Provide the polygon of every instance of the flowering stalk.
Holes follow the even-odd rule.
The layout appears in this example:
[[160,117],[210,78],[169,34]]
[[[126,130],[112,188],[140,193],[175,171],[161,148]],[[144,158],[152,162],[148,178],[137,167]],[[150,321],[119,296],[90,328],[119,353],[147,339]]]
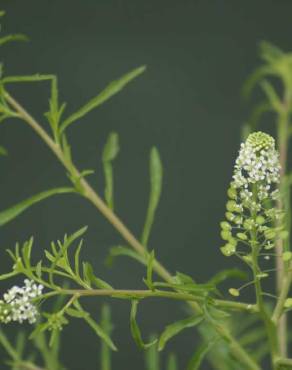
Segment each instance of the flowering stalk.
[[[233,178],[228,193],[230,199],[227,203],[226,221],[221,223],[221,236],[227,243],[220,249],[225,256],[238,255],[252,269],[255,288],[256,302],[261,316],[266,328],[269,340],[272,359],[273,363],[279,351],[276,331],[276,327],[267,310],[264,301],[261,280],[269,275],[261,270],[258,259],[260,254],[263,250],[269,250],[275,247],[274,240],[282,240],[286,235],[282,225],[283,211],[276,207],[276,202],[279,198],[278,186],[280,178],[280,166],[278,153],[275,149],[275,143],[272,137],[262,132],[255,132],[248,137],[245,143],[241,144],[241,148],[235,165]],[[231,294],[238,296],[240,291],[234,289],[230,289]]]

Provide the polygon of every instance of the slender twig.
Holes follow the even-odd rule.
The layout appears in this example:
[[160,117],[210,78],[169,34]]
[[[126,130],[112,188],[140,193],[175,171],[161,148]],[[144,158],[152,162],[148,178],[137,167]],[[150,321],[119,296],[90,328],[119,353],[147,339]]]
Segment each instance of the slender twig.
[[[105,203],[82,176],[78,170],[72,162],[68,163],[59,145],[55,143],[52,139],[36,120],[10,95],[5,91],[4,96],[7,101],[14,109],[20,118],[26,122],[42,139],[50,148],[64,166],[73,177],[80,179],[80,185],[83,190],[83,194],[104,216],[122,236],[135,251],[144,257],[147,256],[147,252],[144,247],[124,224],[110,208]],[[245,351],[231,334],[225,329],[228,333],[230,346],[232,353],[237,357],[239,361],[247,365],[252,370],[259,370],[259,367],[249,354]],[[172,281],[172,276],[161,263],[155,260],[153,264],[154,271],[165,280],[169,282]],[[195,311],[202,312],[200,306],[194,301],[190,302],[190,304]]]

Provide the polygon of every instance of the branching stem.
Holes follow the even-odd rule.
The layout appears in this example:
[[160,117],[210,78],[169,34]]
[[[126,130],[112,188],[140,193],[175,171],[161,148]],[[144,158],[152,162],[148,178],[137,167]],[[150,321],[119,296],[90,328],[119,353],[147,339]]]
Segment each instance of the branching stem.
[[[42,139],[50,148],[71,175],[72,177],[80,179],[80,185],[83,190],[83,194],[104,216],[114,227],[134,250],[143,257],[147,257],[147,252],[144,247],[124,224],[110,208],[105,203],[84,178],[83,178],[78,170],[72,162],[69,163],[66,159],[59,144],[55,143],[54,141],[34,118],[10,95],[6,92],[4,92],[4,97],[21,119],[27,123]],[[224,336],[228,335],[228,339],[232,353],[242,363],[248,366],[248,369],[253,370],[260,370],[260,368],[248,353],[244,350],[233,336],[224,327]],[[161,263],[155,260],[153,264],[154,271],[167,282],[172,282],[172,276]],[[196,312],[202,312],[202,309],[194,299],[190,300],[190,304]],[[220,330],[216,331],[220,334]]]

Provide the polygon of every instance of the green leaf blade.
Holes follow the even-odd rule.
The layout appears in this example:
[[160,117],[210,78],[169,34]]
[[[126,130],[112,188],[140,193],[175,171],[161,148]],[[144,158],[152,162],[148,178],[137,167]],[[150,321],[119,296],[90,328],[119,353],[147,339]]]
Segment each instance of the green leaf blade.
[[148,243],[148,241],[154,220],[156,211],[158,206],[161,195],[163,178],[163,167],[159,153],[158,149],[155,147],[153,147],[150,152],[149,170],[150,174],[150,191],[149,202],[144,226],[141,239],[142,244],[146,247]]
[[174,323],[167,326],[166,327],[164,331],[161,335],[159,339],[158,346],[158,350],[161,351],[163,350],[168,341],[181,332],[186,329],[194,327],[201,323],[203,320],[203,316],[193,316],[186,319],[178,321]]
[[144,72],[146,68],[144,65],[140,67],[135,69],[121,77],[121,78],[110,83],[104,90],[74,113],[65,120],[60,127],[60,133],[64,132],[64,130],[74,122],[78,120],[94,109],[101,105],[113,96],[122,90],[127,84],[140,75]]
[[50,190],[42,192],[23,201],[15,205],[8,209],[1,212],[0,213],[0,226],[4,226],[6,224],[10,222],[21,214],[26,210],[35,204],[50,197],[54,195],[69,193],[75,192],[73,188],[55,188]]

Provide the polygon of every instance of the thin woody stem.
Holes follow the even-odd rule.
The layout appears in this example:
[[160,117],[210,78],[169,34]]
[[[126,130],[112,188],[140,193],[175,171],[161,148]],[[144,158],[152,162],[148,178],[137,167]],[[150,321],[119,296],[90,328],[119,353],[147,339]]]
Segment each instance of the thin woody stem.
[[[117,216],[105,203],[82,176],[72,162],[68,163],[59,145],[55,143],[52,139],[36,120],[11,96],[5,91],[4,93],[4,97],[21,119],[25,121],[44,141],[50,148],[64,166],[73,177],[80,179],[80,184],[84,192],[84,196],[95,206],[114,227],[137,253],[145,257],[147,256],[147,252],[144,247]],[[242,363],[247,365],[250,370],[260,370],[260,368],[247,352],[242,348],[235,338],[231,335],[227,329],[224,329],[224,335],[227,336],[229,341],[231,350],[235,357]],[[172,281],[172,276],[162,264],[156,260],[155,260],[153,264],[154,271],[167,282]],[[188,302],[196,312],[202,313],[202,308],[194,301]],[[219,330],[216,329],[218,334],[222,335]]]

